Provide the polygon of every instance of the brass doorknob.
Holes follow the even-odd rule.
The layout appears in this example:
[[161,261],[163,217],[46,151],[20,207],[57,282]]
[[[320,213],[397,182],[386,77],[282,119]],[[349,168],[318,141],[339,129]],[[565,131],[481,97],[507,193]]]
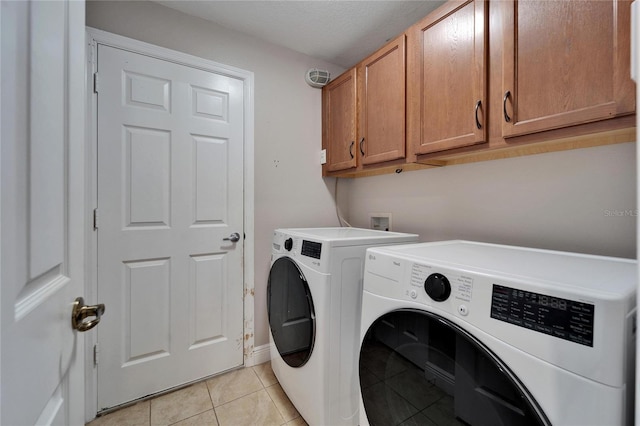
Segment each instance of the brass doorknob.
[[[83,332],[90,330],[98,324],[102,315],[105,313],[105,304],[100,304],[88,306],[84,304],[84,299],[81,297],[77,297],[73,304],[72,315],[72,325],[73,329]],[[85,321],[85,319],[95,317],[94,319]]]

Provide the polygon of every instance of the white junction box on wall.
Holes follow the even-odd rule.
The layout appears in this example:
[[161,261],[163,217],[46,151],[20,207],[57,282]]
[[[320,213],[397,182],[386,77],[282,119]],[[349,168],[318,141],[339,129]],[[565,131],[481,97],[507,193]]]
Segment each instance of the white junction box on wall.
[[370,228],[375,230],[388,231],[392,230],[392,213],[370,213]]

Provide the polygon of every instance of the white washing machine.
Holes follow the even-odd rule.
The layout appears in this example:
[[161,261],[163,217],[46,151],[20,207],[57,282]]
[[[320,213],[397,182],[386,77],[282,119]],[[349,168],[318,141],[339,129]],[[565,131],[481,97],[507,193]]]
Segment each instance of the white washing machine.
[[459,241],[450,241],[368,249],[365,267],[359,366],[361,398],[360,424],[393,425],[403,424],[428,425],[453,424],[484,425],[633,425],[633,402],[635,365],[636,262],[632,260]]
[[371,246],[417,242],[418,235],[353,228],[310,228],[306,229],[280,229],[274,231],[272,261],[267,290],[270,342],[271,366],[283,389],[302,416],[311,425],[356,425],[359,411],[357,357],[359,350],[359,325],[365,250]]

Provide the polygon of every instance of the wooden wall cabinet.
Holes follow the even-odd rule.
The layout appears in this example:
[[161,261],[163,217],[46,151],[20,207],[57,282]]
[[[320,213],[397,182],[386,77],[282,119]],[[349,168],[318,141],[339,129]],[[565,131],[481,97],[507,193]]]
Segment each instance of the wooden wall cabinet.
[[502,28],[491,28],[490,31],[502,31],[502,108],[491,118],[502,120],[502,136],[507,138],[597,121],[635,112],[635,87],[630,77],[630,0],[601,1],[510,1],[502,11]]
[[327,162],[323,166],[323,174],[355,168],[357,164],[355,147],[356,141],[356,120],[357,114],[356,105],[356,72],[355,68],[344,73],[323,88],[322,97],[323,106],[322,135],[323,149],[326,149],[326,156]]
[[453,1],[447,3],[408,29],[408,140],[413,154],[424,154],[484,143],[487,139],[486,110],[487,71],[485,50],[486,46],[487,5],[481,1]]
[[484,7],[488,8],[486,61],[487,65],[488,102],[485,121],[488,131],[486,143],[416,155],[416,162],[442,166],[626,142],[635,140],[635,85],[630,77],[630,0],[604,0],[584,1],[562,0],[486,1]]
[[355,67],[342,74],[323,88],[323,148],[327,149],[327,162],[322,169],[325,175],[337,175],[331,173],[350,169],[365,170],[367,166],[384,164],[398,160],[404,161],[406,154],[405,132],[406,126],[406,97],[405,93],[406,81],[405,35],[403,34],[362,61]]
[[362,159],[362,165],[370,165],[405,158],[406,148],[405,138],[406,118],[406,80],[405,35],[403,34],[364,60],[357,66],[358,88],[358,110],[359,114],[358,125],[359,154]]
[[[401,36],[323,88],[323,142],[329,162],[323,168],[323,175],[353,177],[472,162],[634,141],[636,100],[634,82],[630,79],[631,0],[497,0],[451,0],[411,27]],[[348,89],[340,88],[348,81]]]

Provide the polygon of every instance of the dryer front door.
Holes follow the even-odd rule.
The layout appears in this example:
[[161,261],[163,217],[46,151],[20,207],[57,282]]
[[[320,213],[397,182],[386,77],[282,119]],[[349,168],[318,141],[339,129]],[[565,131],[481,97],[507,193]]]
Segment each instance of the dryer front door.
[[309,286],[302,272],[294,260],[288,257],[281,257],[274,262],[270,271],[267,289],[267,297],[269,324],[275,345],[282,359],[291,367],[301,367],[307,362],[311,355],[315,339],[315,312]]
[[418,424],[423,425],[515,425],[519,426],[548,425],[548,421],[526,389],[504,364],[474,337],[456,325],[445,319],[426,311],[398,310],[384,315],[374,322],[368,330],[362,344],[359,366],[362,397],[367,420],[372,425]]

